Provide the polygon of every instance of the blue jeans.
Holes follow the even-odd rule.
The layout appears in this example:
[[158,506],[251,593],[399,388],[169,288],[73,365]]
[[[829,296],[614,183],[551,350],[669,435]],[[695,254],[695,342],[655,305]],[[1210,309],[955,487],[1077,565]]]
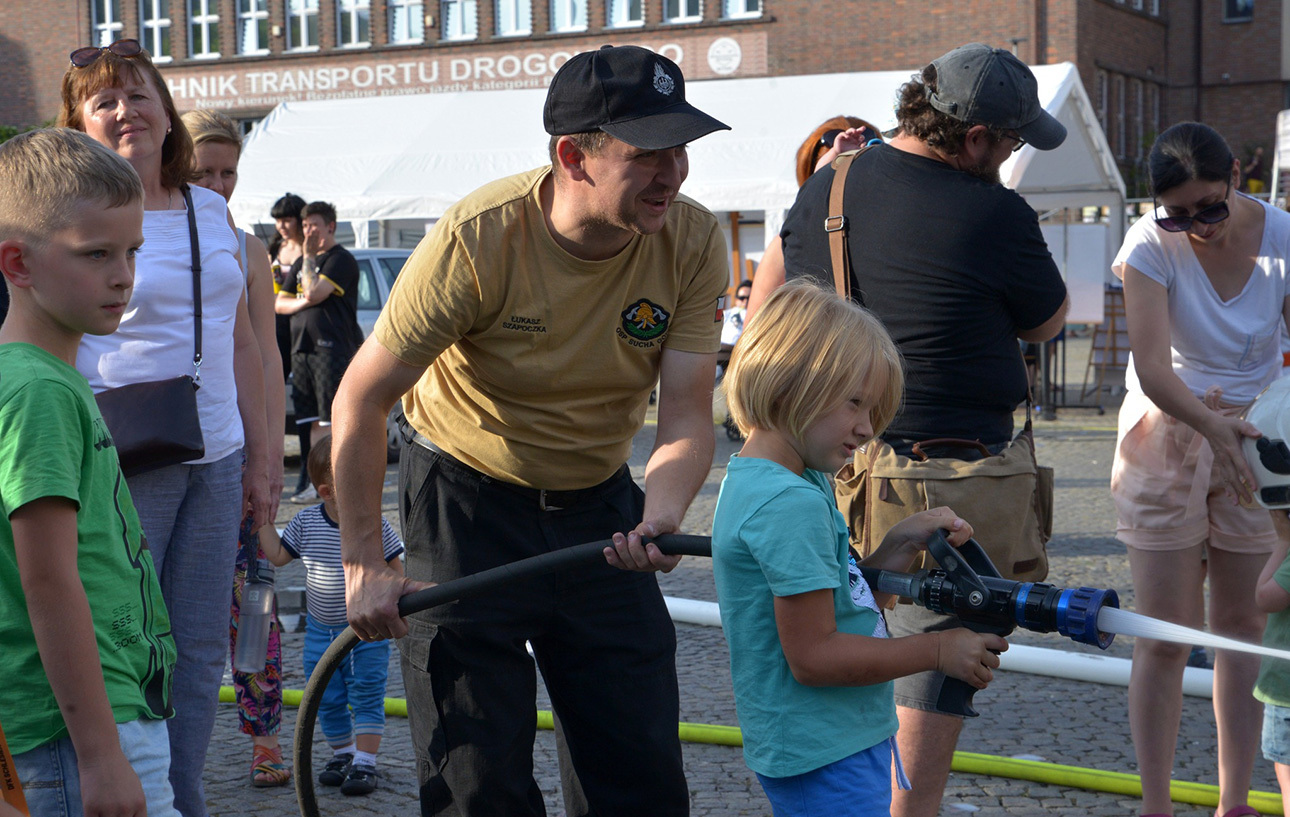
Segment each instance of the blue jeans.
[[226,657],[229,590],[233,582],[237,535],[242,516],[241,480],[243,456],[241,451],[208,464],[170,466],[129,478],[129,487],[153,558],[172,625],[177,651],[172,697],[175,715],[169,722],[171,769],[170,778],[178,811],[186,817],[208,817],[203,784],[203,770],[214,723]]
[[[355,735],[383,735],[385,720],[384,703],[390,653],[390,641],[358,642],[330,679],[319,704],[318,722],[329,745],[335,749],[353,744]],[[311,676],[317,663],[335,638],[343,632],[345,627],[329,627],[307,615],[304,651],[305,675]]]
[[[31,814],[35,817],[80,817],[83,813],[77,758],[70,737],[64,737],[15,756],[14,765]],[[145,795],[149,817],[170,817],[177,814],[174,807],[172,789],[168,778],[170,761],[166,721],[141,719],[117,725],[119,741],[126,758],[139,778]]]

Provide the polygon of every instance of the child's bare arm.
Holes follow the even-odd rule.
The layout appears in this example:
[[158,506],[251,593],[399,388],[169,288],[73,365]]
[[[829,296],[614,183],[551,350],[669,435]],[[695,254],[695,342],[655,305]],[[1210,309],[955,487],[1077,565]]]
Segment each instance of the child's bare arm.
[[[909,569],[915,556],[926,549],[928,541],[937,530],[948,531],[947,541],[954,547],[962,545],[974,533],[971,525],[957,516],[951,509],[942,506],[915,514],[898,523],[885,535],[881,544],[861,563],[867,567],[903,572]],[[875,590],[875,598],[880,606],[889,607],[893,600],[889,594],[878,594]]]
[[89,603],[77,569],[77,512],[73,501],[59,497],[46,497],[23,505],[10,516],[14,537],[18,571],[41,660],[78,756],[84,814],[146,815],[146,803],[140,783],[120,747],[114,716],[107,695]]
[[1277,571],[1285,560],[1290,549],[1290,521],[1285,510],[1272,510],[1271,515],[1280,540],[1263,569],[1256,587],[1256,604],[1259,610],[1265,613],[1279,612],[1290,607],[1290,594],[1274,578]]
[[283,547],[279,536],[274,525],[270,523],[262,527],[258,532],[260,550],[264,553],[267,559],[276,566],[284,566],[292,560],[291,554]]
[[999,657],[990,651],[1006,651],[1008,643],[998,636],[979,634],[963,629],[888,639],[837,632],[832,589],[823,589],[774,599],[774,606],[777,629],[782,648],[795,679],[806,686],[860,686],[876,684],[923,671],[936,670],[984,688],[992,678],[991,669],[999,665]]

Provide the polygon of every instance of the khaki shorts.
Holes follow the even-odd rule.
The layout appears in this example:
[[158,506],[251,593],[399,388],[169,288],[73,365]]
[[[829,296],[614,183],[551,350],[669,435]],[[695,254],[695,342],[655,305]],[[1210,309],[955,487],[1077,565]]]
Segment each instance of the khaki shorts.
[[[1207,541],[1209,547],[1236,553],[1269,554],[1278,540],[1268,510],[1259,507],[1248,508],[1237,505],[1229,492],[1211,483],[1213,454],[1207,441],[1191,427],[1161,411],[1140,392],[1130,391],[1126,396],[1119,415],[1119,434],[1110,488],[1117,510],[1117,539],[1140,550],[1161,551],[1182,550]],[[1230,416],[1240,412],[1240,406],[1222,410]]]

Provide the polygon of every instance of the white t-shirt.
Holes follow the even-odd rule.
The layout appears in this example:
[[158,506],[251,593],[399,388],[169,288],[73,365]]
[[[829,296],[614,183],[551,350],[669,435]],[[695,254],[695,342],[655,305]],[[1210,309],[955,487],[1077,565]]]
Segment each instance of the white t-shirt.
[[[1261,202],[1266,214],[1264,233],[1255,268],[1241,293],[1225,302],[1220,299],[1196,257],[1186,233],[1170,233],[1159,228],[1151,215],[1143,216],[1130,229],[1112,265],[1114,269],[1124,262],[1167,288],[1173,370],[1195,395],[1201,398],[1212,385],[1223,388],[1225,403],[1241,404],[1251,402],[1279,373],[1282,360],[1280,348],[1283,304],[1287,296],[1287,261],[1290,257],[1290,214]],[[1126,388],[1141,390],[1131,353],[1126,374]]]
[[[194,328],[190,238],[186,209],[144,212],[143,233],[145,241],[136,258],[134,287],[129,304],[116,333],[104,336],[84,335],[76,364],[95,392],[124,385],[193,374]],[[206,456],[193,463],[215,462],[241,449],[244,440],[233,373],[235,309],[247,286],[237,260],[238,240],[229,226],[225,199],[208,189],[191,186],[201,251],[202,339],[201,387],[196,394]]]

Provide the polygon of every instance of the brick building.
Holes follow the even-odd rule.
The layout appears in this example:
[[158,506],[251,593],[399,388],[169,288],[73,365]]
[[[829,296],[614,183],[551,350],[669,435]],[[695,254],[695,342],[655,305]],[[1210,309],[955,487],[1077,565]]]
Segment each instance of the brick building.
[[976,40],[1011,49],[1032,65],[1071,60],[1080,74],[1133,196],[1143,157],[1158,129],[1178,120],[1202,119],[1222,129],[1237,153],[1245,157],[1256,145],[1273,146],[1276,112],[1290,105],[1290,19],[1280,0],[877,0],[824,3],[810,0],[234,0],[4,0],[0,13],[0,126],[27,126],[53,119],[67,53],[75,46],[134,36],[159,60],[180,108],[214,106],[250,123],[284,100],[542,86],[567,55],[608,42],[645,44],[677,60],[691,79],[915,68],[959,43]]

